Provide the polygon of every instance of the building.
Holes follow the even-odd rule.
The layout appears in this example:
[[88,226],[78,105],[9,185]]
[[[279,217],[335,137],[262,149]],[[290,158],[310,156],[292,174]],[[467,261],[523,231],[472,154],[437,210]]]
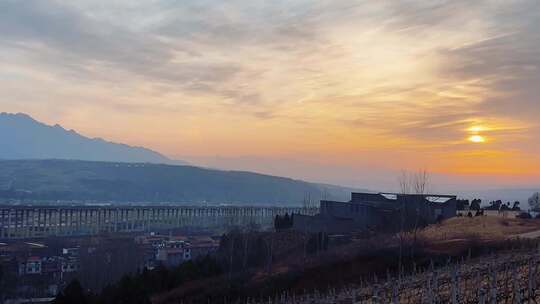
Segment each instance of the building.
[[61,262],[61,272],[64,273],[69,273],[78,272],[80,268],[80,262],[78,258],[70,257],[66,258],[63,258]]
[[189,243],[182,241],[167,241],[165,246],[158,249],[156,256],[156,260],[162,263],[167,266],[175,266],[187,261],[191,260],[191,246]]
[[168,266],[175,266],[187,261],[208,255],[216,251],[219,246],[219,241],[211,237],[203,236],[195,236],[163,235],[150,234],[136,237],[136,241],[144,255],[144,267],[148,269],[152,269],[158,264],[162,264]]
[[156,260],[157,261],[167,266],[175,266],[187,261],[205,256],[214,253],[219,247],[219,242],[207,237],[194,237],[187,240],[181,240],[185,238],[167,240],[157,249]]
[[26,275],[41,274],[42,272],[42,261],[40,257],[32,256],[27,258],[20,262],[19,267],[19,276]]
[[219,242],[213,239],[208,237],[209,238],[199,238],[190,242],[191,248],[191,259],[195,259],[209,255],[217,251],[219,247]]
[[293,219],[293,229],[308,232],[320,232],[335,233],[354,232],[377,231],[377,232],[406,230],[416,227],[422,227],[452,217],[456,216],[456,196],[444,195],[416,195],[389,193],[352,193],[350,202],[324,201],[320,202],[320,213],[313,216],[294,214]]
[[80,250],[80,246],[76,247],[70,248],[63,248],[62,250],[62,254],[66,256],[78,257],[79,255]]
[[80,267],[80,246],[76,246],[78,247],[67,248],[63,248],[62,250],[62,254],[60,266],[62,274],[63,273],[69,273],[78,272]]
[[61,270],[61,257],[56,257],[52,256],[54,257],[43,257],[41,263],[42,263],[41,268],[42,274],[49,274],[53,276],[60,272]]

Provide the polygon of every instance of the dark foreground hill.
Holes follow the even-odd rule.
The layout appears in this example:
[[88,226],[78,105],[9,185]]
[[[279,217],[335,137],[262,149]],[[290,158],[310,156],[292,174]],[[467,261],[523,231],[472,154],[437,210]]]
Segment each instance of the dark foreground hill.
[[296,180],[247,172],[213,170],[189,166],[160,165],[156,164],[52,160],[10,160],[0,162],[0,198],[11,198],[27,200],[74,200],[132,202],[155,202],[216,203],[275,205],[301,205],[303,200],[308,197],[315,201],[323,198],[341,200],[350,197],[350,189],[333,186],[317,184]]

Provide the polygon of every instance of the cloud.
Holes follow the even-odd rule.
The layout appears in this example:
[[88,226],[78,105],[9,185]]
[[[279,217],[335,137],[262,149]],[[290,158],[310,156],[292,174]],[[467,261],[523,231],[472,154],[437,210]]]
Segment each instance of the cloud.
[[23,52],[25,56],[53,71],[60,69],[68,75],[72,75],[76,78],[88,78],[110,80],[107,76],[108,71],[119,72],[130,77],[139,77],[152,82],[171,84],[189,89],[196,89],[198,83],[214,83],[223,81],[238,71],[235,66],[223,63],[189,61],[185,62],[174,62],[178,54],[186,53],[190,51],[160,40],[155,35],[131,30],[129,25],[121,27],[101,20],[97,20],[81,11],[55,1],[30,1],[22,2],[15,1],[3,1],[0,5],[0,39],[11,48]]
[[[152,142],[176,154],[187,154],[199,151],[249,149],[246,153],[257,154],[286,143],[283,153],[343,154],[372,150],[374,156],[387,149],[415,151],[440,155],[445,149],[457,155],[475,149],[467,140],[470,126],[479,125],[491,128],[483,134],[492,138],[485,146],[534,154],[540,150],[540,142],[537,118],[540,113],[538,103],[540,76],[540,4],[534,0],[490,1],[316,1],[192,1],[153,0],[149,1],[17,1],[0,1],[0,59],[3,96],[0,103],[10,108],[32,112],[55,111],[50,118],[71,117],[72,122],[94,116],[104,122],[121,121],[129,125],[113,134],[119,137],[137,138],[131,131],[143,122],[156,128],[152,134],[169,134]],[[218,145],[238,137],[235,148]],[[250,129],[256,129],[256,136],[245,136]],[[250,140],[264,142],[269,144],[250,144]],[[172,144],[170,137],[181,138]],[[182,128],[174,127],[181,120]]]
[[462,79],[482,79],[487,83],[487,87],[500,96],[495,94],[480,107],[483,112],[491,114],[515,114],[522,117],[531,118],[540,114],[537,97],[540,92],[537,84],[540,83],[540,35],[535,32],[540,24],[540,20],[536,26],[530,25],[518,32],[470,46],[448,51],[446,54],[453,64],[445,71],[446,75]]

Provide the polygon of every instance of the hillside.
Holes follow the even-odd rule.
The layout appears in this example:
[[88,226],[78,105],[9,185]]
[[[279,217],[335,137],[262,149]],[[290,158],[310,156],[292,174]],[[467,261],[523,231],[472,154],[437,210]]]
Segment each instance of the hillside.
[[2,147],[0,151],[0,159],[73,159],[78,160],[101,161],[142,162],[176,164],[184,164],[184,163],[172,160],[157,152],[144,148],[109,142],[99,138],[90,138],[83,136],[72,130],[67,130],[59,125],[50,126],[37,121],[25,114],[19,114],[0,113],[0,142]]
[[[272,266],[266,265],[246,271],[240,267],[236,276],[224,275],[204,278],[181,284],[172,290],[154,293],[152,303],[166,304],[182,302],[189,303],[222,303],[221,299],[228,298],[229,303],[239,302],[266,303],[268,298],[296,295],[296,301],[286,300],[280,303],[372,303],[374,291],[385,292],[388,300],[393,292],[404,294],[399,303],[419,303],[423,301],[414,296],[424,296],[428,278],[438,277],[440,286],[439,295],[446,299],[438,303],[448,303],[450,274],[452,270],[448,263],[460,267],[460,280],[468,280],[462,287],[469,299],[477,295],[479,278],[487,278],[476,273],[478,269],[487,268],[494,270],[493,264],[500,262],[500,284],[511,286],[516,277],[512,278],[508,265],[527,264],[538,251],[538,240],[520,238],[524,233],[540,230],[540,221],[487,216],[471,218],[464,217],[451,219],[419,231],[417,244],[413,255],[411,250],[413,237],[412,233],[404,236],[403,269],[405,276],[400,284],[396,284],[400,247],[400,241],[397,236],[380,234],[369,238],[353,239],[350,244],[329,246],[327,251],[317,252],[304,256],[303,238],[292,230],[266,234],[276,244],[287,241],[290,248],[297,248],[280,257],[279,244],[271,260]],[[423,271],[435,268],[439,274],[426,276]],[[241,246],[234,257],[241,261],[243,251]],[[333,296],[337,292],[341,293],[338,298],[326,297],[327,292]],[[355,288],[355,300],[351,299],[351,288]],[[225,250],[222,254],[229,258],[229,251]],[[526,287],[527,276],[522,277]],[[458,303],[484,303],[471,301]],[[308,298],[302,297],[307,293],[311,293]],[[500,291],[508,290],[501,286]],[[500,293],[501,298],[506,294]]]
[[314,202],[322,198],[341,200],[349,198],[351,189],[311,183],[285,178],[246,172],[213,170],[189,166],[161,165],[156,164],[54,160],[12,160],[8,161],[0,161],[0,197],[34,200],[85,200],[131,202],[157,202],[216,203],[275,205],[299,205],[309,195]]

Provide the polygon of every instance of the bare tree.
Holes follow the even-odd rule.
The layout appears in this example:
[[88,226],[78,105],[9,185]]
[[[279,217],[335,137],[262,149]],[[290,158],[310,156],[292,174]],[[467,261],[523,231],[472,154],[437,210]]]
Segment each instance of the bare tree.
[[229,278],[229,284],[230,284],[232,280],[233,266],[234,247],[234,242],[235,236],[233,232],[231,232],[230,235],[230,244],[229,269],[229,275],[228,280]]
[[308,193],[308,192],[304,194],[304,198],[302,202],[302,206],[305,212],[305,214],[310,214],[313,210],[313,209],[317,207],[317,204],[315,200],[312,200],[311,195],[311,193]]
[[324,200],[328,200],[329,198],[329,196],[328,189],[324,188],[322,195],[322,199]]
[[427,192],[429,185],[430,177],[428,172],[424,169],[416,172],[412,174],[412,180],[411,178],[412,187],[414,191],[414,194],[427,194]]
[[[311,193],[307,192],[304,195],[303,204],[304,214],[307,215],[313,215],[313,212],[314,208],[318,207],[316,203],[311,199]],[[302,225],[304,229],[303,230],[302,236],[303,246],[303,260],[305,264],[307,260],[307,244],[309,240],[309,236],[306,225]],[[323,195],[326,196],[326,194]]]
[[423,194],[427,194],[430,183],[430,176],[427,170],[423,169],[415,172],[411,172],[404,170],[402,170],[400,175],[398,179],[401,194],[417,194],[421,195]]
[[273,256],[274,238],[275,232],[271,232],[273,233],[270,233],[270,243],[268,248],[269,250],[268,258],[267,271],[269,274],[272,273]]
[[[401,194],[412,194],[423,195],[427,194],[429,185],[430,176],[426,169],[413,172],[403,170],[398,178]],[[406,196],[400,207],[400,230],[398,234],[399,242],[399,263],[401,268],[403,249],[403,245],[404,241],[407,236],[405,229],[406,216],[410,216],[412,214],[406,214],[407,206],[404,206],[409,203]],[[421,218],[421,213],[420,206],[414,201],[414,223],[412,228],[413,242],[411,249],[411,255],[414,255],[414,249],[416,245],[419,226],[419,222]]]
[[[403,256],[403,246],[405,235],[404,227],[405,221],[405,206],[401,205],[399,211],[400,218],[399,225],[398,240],[399,238],[399,259],[398,263],[399,271],[399,276],[401,277],[402,264]],[[400,176],[398,177],[398,181],[400,188],[401,194],[406,194],[410,193],[410,186],[409,175],[408,171],[402,170]]]
[[249,246],[250,236],[253,231],[248,227],[245,231],[243,235],[244,236],[243,258],[243,270],[245,271],[247,268],[248,258],[249,250]]
[[[428,172],[424,169],[413,173],[412,183],[413,183],[414,194],[423,195],[427,194],[427,190],[429,186],[430,177]],[[413,245],[411,249],[412,250],[412,254],[414,257],[414,252],[416,245],[417,241],[417,237],[419,226],[419,222],[421,218],[421,209],[420,211],[421,206],[416,205],[415,210],[415,215],[413,230]]]
[[408,171],[404,170],[402,170],[400,175],[398,178],[398,180],[400,188],[400,193],[403,194],[409,194],[411,193],[411,189],[410,174]]
[[540,193],[538,192],[536,192],[530,197],[528,201],[530,208],[534,211],[540,211]]

